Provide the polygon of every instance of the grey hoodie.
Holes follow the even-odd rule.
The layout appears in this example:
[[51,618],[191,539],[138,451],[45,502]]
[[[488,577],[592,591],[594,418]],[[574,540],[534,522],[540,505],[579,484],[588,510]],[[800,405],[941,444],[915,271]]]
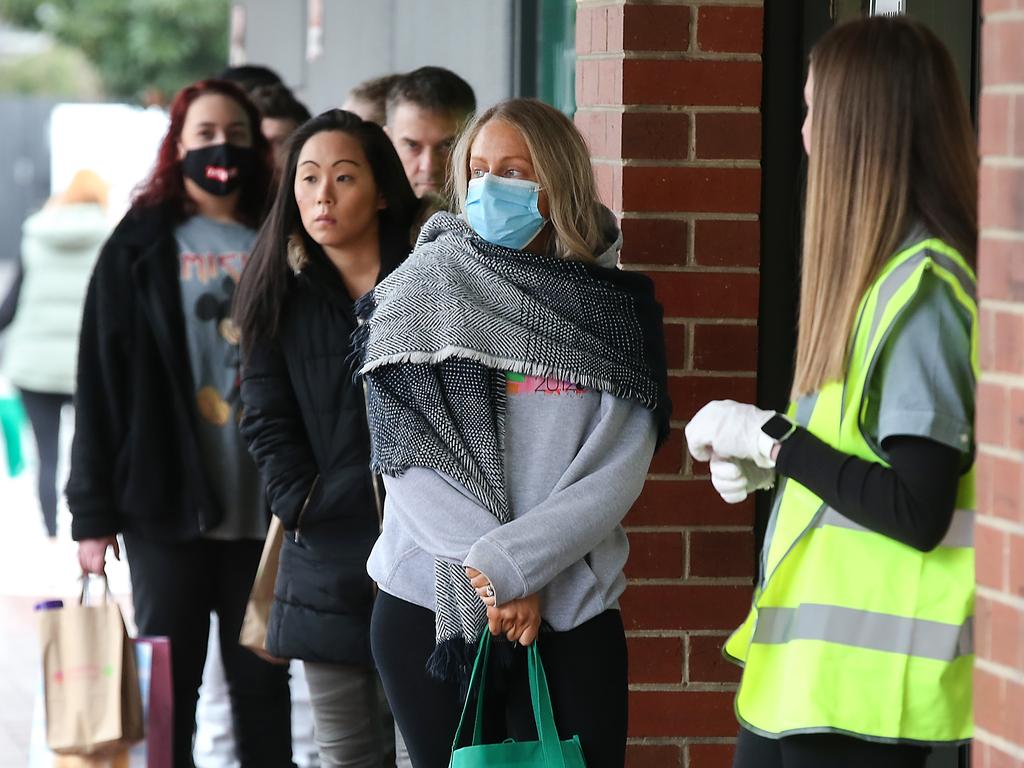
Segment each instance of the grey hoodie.
[[[382,531],[366,567],[383,592],[435,611],[434,558],[440,558],[475,568],[489,577],[499,604],[540,592],[543,617],[556,632],[571,629],[610,608],[616,608],[626,583],[622,570],[628,555],[628,542],[620,523],[642,489],[655,445],[656,431],[653,414],[639,405],[604,393],[582,390],[570,383],[508,374],[505,445],[506,482],[514,519],[504,526],[455,480],[427,468],[410,468],[400,478],[384,477],[387,494]],[[622,237],[609,212],[607,226],[610,245],[597,260],[602,266],[615,267]]]

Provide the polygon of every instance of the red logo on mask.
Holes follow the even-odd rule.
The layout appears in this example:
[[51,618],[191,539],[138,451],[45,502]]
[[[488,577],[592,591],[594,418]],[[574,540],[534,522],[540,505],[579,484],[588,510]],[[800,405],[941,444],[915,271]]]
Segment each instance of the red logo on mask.
[[227,168],[218,166],[208,165],[205,169],[205,177],[211,179],[224,183],[238,174],[238,168]]

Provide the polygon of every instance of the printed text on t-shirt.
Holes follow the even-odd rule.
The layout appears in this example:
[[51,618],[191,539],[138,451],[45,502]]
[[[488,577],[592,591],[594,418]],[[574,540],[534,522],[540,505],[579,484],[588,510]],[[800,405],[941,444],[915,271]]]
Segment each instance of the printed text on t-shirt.
[[553,395],[571,394],[577,396],[582,396],[587,390],[574,383],[561,381],[554,377],[540,377],[508,372],[506,376],[506,391],[508,395],[528,395],[532,394]]

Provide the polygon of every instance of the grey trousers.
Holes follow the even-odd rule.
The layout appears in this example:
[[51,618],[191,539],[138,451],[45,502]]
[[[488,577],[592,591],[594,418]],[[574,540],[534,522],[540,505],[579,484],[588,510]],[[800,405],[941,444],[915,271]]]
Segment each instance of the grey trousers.
[[411,762],[400,735],[394,725],[378,676],[375,671],[357,666],[303,662],[309,692],[315,727],[315,738],[322,768],[411,768]]

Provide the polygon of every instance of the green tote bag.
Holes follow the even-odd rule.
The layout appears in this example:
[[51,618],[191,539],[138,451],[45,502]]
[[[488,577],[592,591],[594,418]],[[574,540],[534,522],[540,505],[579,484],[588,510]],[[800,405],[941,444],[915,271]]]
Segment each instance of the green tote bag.
[[475,719],[471,746],[458,748],[466,722],[471,694],[467,698],[453,746],[450,768],[586,768],[578,735],[564,741],[559,740],[546,678],[536,641],[528,647],[529,680],[533,710],[539,741],[525,742],[508,741],[496,744],[482,744],[482,713],[491,640],[491,634],[484,629],[469,686],[469,692],[477,691]]

